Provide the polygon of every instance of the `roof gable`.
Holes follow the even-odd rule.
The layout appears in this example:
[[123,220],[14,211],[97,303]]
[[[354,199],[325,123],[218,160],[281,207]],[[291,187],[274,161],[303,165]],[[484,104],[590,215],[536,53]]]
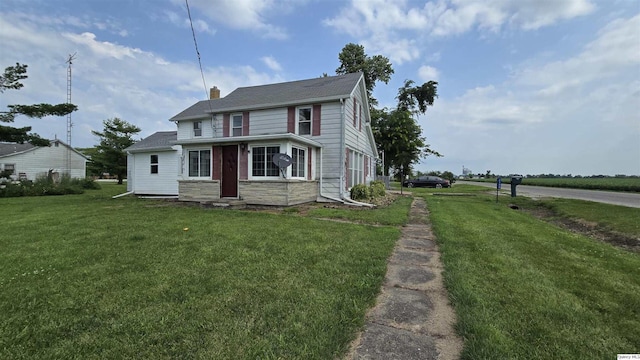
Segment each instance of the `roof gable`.
[[283,106],[340,99],[350,96],[362,77],[362,73],[351,73],[342,75],[322,77],[311,79],[280,83],[238,88],[223,98],[217,99],[200,101],[170,119],[172,121],[193,119],[204,116],[208,113],[215,113]]
[[[42,147],[38,146],[28,143],[21,144],[15,143],[0,143],[0,157],[10,156],[27,152],[35,150],[41,148],[46,148],[46,146]],[[64,146],[70,149],[77,154],[88,160],[87,156],[79,152],[65,143],[58,139],[53,139],[55,140],[51,140],[51,144],[49,147],[56,143],[62,144]]]

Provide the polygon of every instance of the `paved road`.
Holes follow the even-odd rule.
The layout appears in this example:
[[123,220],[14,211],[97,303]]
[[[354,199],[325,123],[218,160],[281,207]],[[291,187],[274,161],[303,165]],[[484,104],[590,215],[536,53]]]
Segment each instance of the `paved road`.
[[[524,185],[517,185],[517,194],[535,198],[538,197],[551,197],[577,199],[631,207],[640,208],[640,194],[636,193],[603,191],[575,189],[558,188]],[[489,187],[495,189],[496,183],[491,183],[467,181],[459,181],[455,184],[468,184]],[[510,184],[503,184],[502,189],[510,193]]]

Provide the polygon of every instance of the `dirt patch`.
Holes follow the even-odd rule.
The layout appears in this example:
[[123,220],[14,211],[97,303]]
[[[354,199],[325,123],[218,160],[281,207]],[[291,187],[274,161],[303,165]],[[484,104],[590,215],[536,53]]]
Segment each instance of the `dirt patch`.
[[[319,208],[342,209],[347,209],[353,211],[368,211],[374,208],[363,206],[357,206],[334,202],[326,203],[311,202],[287,207],[271,206],[247,206],[246,210],[265,212],[277,214],[288,214],[306,216],[311,210]],[[392,204],[400,195],[393,193],[388,193],[383,197],[379,197],[368,202],[376,206],[375,208],[383,208]]]
[[596,223],[591,222],[581,219],[575,219],[564,217],[558,214],[551,209],[540,206],[535,208],[521,209],[525,212],[545,221],[568,230],[591,238],[600,241],[605,242],[620,248],[633,252],[640,253],[640,239],[604,228]]

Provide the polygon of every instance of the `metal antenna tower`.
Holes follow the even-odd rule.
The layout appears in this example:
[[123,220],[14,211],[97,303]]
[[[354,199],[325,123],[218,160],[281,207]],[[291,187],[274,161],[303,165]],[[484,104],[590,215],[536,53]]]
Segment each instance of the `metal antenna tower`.
[[[71,176],[71,142],[72,126],[71,111],[67,116],[67,134],[66,141],[68,146],[66,160],[66,172]],[[67,103],[71,104],[72,75],[72,69],[71,65],[76,56],[76,53],[72,54],[69,54],[68,58],[66,62],[68,64],[67,73]]]

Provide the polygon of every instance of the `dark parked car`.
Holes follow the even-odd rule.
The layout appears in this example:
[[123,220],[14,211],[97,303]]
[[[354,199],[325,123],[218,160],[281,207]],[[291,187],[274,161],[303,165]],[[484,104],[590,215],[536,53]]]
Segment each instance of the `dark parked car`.
[[451,185],[449,181],[435,176],[421,176],[414,179],[405,180],[402,186],[411,188],[414,187],[422,187],[445,188],[449,188]]

